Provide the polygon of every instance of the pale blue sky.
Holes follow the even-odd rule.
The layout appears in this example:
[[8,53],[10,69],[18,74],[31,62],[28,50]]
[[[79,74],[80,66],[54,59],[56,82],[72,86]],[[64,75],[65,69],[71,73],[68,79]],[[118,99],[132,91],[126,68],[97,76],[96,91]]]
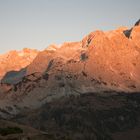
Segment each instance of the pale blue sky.
[[31,48],[35,48],[41,50],[47,47],[48,45],[53,43],[60,44],[67,41],[77,41],[82,39],[88,33],[97,29],[105,30],[109,30],[114,29],[120,26],[120,25],[125,26],[132,26],[140,17],[140,0],[0,0],[0,53],[2,53],[15,49],[19,50],[26,47]]

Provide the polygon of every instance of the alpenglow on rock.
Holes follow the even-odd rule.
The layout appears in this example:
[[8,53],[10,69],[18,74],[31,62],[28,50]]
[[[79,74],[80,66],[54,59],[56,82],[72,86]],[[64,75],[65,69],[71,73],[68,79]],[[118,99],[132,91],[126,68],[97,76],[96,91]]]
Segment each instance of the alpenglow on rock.
[[[71,42],[65,43],[60,46],[51,46],[50,48],[40,52],[34,51],[34,58],[30,59],[30,64],[25,63],[24,59],[19,60],[20,56],[22,58],[23,54],[15,52],[10,53],[10,58],[14,55],[17,68],[16,70],[21,70],[15,73],[11,67],[12,71],[7,73],[3,79],[2,78],[3,83],[1,85],[0,92],[3,100],[0,105],[5,108],[7,102],[15,109],[15,105],[22,109],[23,107],[36,108],[47,102],[50,102],[54,100],[64,96],[75,95],[75,96],[84,94],[89,93],[100,93],[104,94],[105,92],[110,93],[111,91],[120,92],[128,92],[126,93],[139,92],[140,90],[140,39],[140,24],[131,28],[131,32],[128,38],[124,31],[129,30],[129,29],[122,27],[118,29],[111,31],[106,32],[100,31],[93,31],[88,35],[84,37],[81,41],[77,42]],[[5,65],[9,65],[10,61],[6,62],[5,60]],[[25,65],[25,67],[21,67],[20,63]],[[26,59],[30,58],[30,54]],[[8,71],[4,71],[5,73]]]

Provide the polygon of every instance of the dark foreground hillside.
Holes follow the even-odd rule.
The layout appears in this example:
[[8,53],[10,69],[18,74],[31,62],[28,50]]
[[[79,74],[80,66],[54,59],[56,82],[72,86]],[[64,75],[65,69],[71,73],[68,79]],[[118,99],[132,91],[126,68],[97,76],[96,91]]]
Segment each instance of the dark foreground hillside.
[[93,93],[89,93],[78,96],[77,98],[73,96],[65,98],[60,99],[51,103],[48,103],[44,105],[39,109],[29,112],[28,111],[15,117],[15,121],[17,121],[24,124],[29,125],[44,132],[47,132],[46,139],[57,140],[115,140],[139,140],[140,138],[140,93],[126,94],[128,93],[118,93],[113,95],[109,93],[111,95],[104,96]]

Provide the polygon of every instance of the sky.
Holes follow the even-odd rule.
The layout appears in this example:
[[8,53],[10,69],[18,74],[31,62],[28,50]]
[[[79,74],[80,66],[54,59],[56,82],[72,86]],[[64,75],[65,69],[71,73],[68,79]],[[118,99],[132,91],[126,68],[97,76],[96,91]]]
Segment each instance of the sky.
[[86,35],[93,31],[98,30],[111,30],[119,27],[120,26],[126,26],[131,27],[140,17],[139,12],[140,14],[140,0],[0,0],[0,54],[4,53],[11,50],[20,50],[24,48],[32,48],[42,50],[46,48],[51,44],[61,44],[64,42],[75,41],[79,41]]

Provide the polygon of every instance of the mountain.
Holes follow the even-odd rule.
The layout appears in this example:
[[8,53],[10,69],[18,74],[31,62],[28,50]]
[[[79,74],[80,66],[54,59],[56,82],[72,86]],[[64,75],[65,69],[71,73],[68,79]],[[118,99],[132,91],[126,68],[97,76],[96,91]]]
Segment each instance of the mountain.
[[31,63],[38,53],[38,51],[36,50],[25,48],[21,51],[16,51],[14,50],[7,53],[3,55],[0,55],[0,78],[4,78],[2,77],[8,72],[12,73],[14,75],[15,72],[21,70],[21,69],[26,67],[27,66]]
[[[23,62],[17,57],[18,53],[14,54],[12,58],[16,56],[14,60],[15,64],[19,64],[18,70],[14,66],[5,71],[6,75],[2,77],[0,88],[0,118],[5,119],[32,126],[32,127],[46,131],[55,137],[51,139],[69,139],[74,140],[79,139],[83,140],[87,139],[104,140],[114,140],[118,139],[122,140],[127,139],[135,139],[139,137],[140,115],[139,111],[140,109],[140,44],[140,26],[138,21],[133,27],[129,29],[126,27],[121,27],[115,30],[103,32],[99,30],[91,32],[80,41],[78,42],[66,42],[60,45],[51,45],[43,51],[35,51],[34,55],[28,54],[35,57],[23,66],[19,65]],[[8,61],[4,66],[10,66]],[[12,71],[8,71],[11,68]]]
[[[125,92],[140,92],[140,46],[139,42],[140,26],[136,25],[130,29],[124,27],[111,31],[106,32],[100,31],[95,31],[84,37],[82,41],[76,42],[72,42],[64,43],[60,46],[54,45],[49,46],[47,49],[38,53],[35,51],[34,59],[29,61],[29,65],[17,72],[11,71],[6,74],[2,79],[1,90],[3,96],[5,96],[4,92],[8,92],[8,96],[3,98],[11,102],[13,107],[15,103],[22,107],[24,106],[29,107],[37,107],[43,104],[44,102],[54,100],[52,99],[73,94],[76,95],[92,92],[96,92],[100,93],[108,91]],[[19,58],[18,57],[20,53],[15,52],[15,58]],[[127,32],[131,31],[128,38]],[[17,61],[21,64],[25,64],[23,62]],[[13,52],[9,54],[11,54],[11,58],[13,56]],[[30,53],[28,55],[30,58]],[[26,61],[28,58],[26,56]]]

